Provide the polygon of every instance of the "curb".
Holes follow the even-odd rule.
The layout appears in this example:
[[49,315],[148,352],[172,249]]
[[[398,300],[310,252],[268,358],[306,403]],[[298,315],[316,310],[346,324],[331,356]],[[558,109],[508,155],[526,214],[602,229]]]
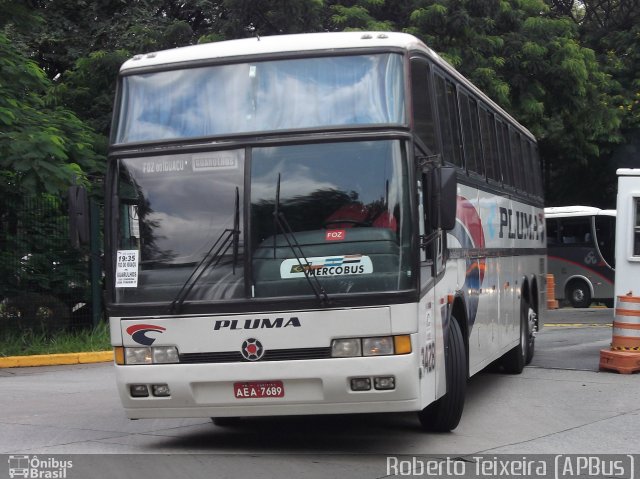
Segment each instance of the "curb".
[[113,361],[114,357],[113,351],[102,351],[100,352],[88,352],[78,353],[56,354],[45,355],[17,356],[0,357],[0,368],[22,367],[43,366],[81,364],[104,362]]

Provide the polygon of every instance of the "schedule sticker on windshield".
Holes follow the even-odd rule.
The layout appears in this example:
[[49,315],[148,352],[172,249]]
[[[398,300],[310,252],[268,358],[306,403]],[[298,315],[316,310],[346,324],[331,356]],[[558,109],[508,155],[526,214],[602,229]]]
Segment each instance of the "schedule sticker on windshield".
[[118,250],[117,255],[116,275],[115,288],[138,287],[138,250]]

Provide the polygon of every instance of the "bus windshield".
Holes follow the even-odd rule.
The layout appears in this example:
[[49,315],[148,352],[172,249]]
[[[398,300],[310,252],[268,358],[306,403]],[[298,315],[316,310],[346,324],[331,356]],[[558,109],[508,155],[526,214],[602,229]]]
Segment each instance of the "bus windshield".
[[[127,281],[125,267],[118,262],[115,281],[116,301],[129,303],[168,302],[179,296],[186,283],[192,281],[184,301],[211,301],[257,297],[306,296],[313,294],[307,276],[314,275],[328,295],[406,290],[414,285],[410,257],[410,221],[406,155],[404,142],[397,140],[379,140],[259,147],[248,149],[125,159],[119,160],[119,232],[118,257],[130,255],[137,269],[136,281]],[[273,220],[276,210],[280,213],[285,229]],[[196,269],[203,270],[196,279],[189,279]],[[245,191],[245,175],[249,178],[250,191]],[[294,252],[290,242],[298,243],[300,249]],[[245,162],[246,151],[250,152],[252,162]]]
[[115,144],[134,142],[170,140],[254,132],[353,125],[391,124],[406,124],[402,55],[393,53],[289,59],[218,65],[123,76],[121,90],[121,103],[115,137]]

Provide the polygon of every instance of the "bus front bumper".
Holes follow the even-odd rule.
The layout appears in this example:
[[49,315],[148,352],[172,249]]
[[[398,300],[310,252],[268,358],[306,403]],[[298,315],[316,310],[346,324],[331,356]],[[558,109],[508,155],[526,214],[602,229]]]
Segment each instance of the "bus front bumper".
[[[425,387],[421,379],[416,353],[406,355],[359,358],[337,358],[322,360],[242,363],[141,365],[115,366],[119,393],[127,415],[130,419],[153,418],[219,417],[324,414],[364,413],[414,411],[421,409],[420,389]],[[257,397],[239,392],[238,385],[247,384],[282,384],[282,397]],[[370,390],[353,390],[352,380],[370,378]],[[393,389],[376,389],[376,378],[393,378]],[[147,397],[132,397],[132,386],[146,386],[149,393]],[[159,386],[167,396],[154,396],[154,386]],[[161,388],[168,385],[168,391]],[[436,381],[426,381],[432,385]]]

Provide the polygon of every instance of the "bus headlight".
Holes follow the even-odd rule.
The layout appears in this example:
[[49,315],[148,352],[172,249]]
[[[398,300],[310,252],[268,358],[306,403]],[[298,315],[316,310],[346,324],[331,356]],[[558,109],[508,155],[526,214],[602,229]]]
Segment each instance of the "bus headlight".
[[388,336],[389,337],[383,337],[363,338],[363,356],[373,356],[390,355],[394,354],[394,343],[392,337]]
[[370,356],[403,355],[412,353],[411,339],[411,335],[399,335],[392,336],[361,338],[344,338],[332,340],[331,347],[331,357],[340,358]]
[[125,347],[125,364],[152,364],[151,348],[147,347]]
[[155,347],[124,347],[124,364],[129,365],[152,364],[160,364],[179,363],[179,357],[177,347],[173,346],[157,346]]
[[153,361],[154,364],[161,363],[178,363],[179,361],[178,352],[176,346],[159,346],[157,347],[152,347]]
[[331,347],[331,357],[348,357],[361,356],[361,342],[360,338],[348,338],[346,339],[333,339]]

